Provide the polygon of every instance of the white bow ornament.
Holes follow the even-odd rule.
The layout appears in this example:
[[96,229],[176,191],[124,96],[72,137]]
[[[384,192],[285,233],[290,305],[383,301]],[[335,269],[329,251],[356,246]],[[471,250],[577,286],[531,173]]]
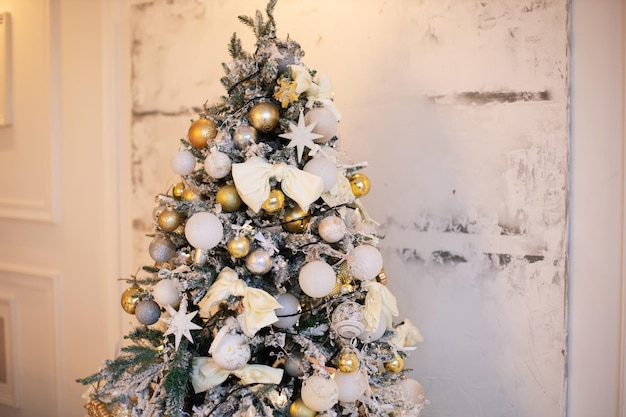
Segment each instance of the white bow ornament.
[[244,326],[241,327],[245,334],[250,337],[254,336],[258,330],[279,320],[273,310],[283,307],[275,298],[263,290],[247,286],[243,280],[238,279],[238,274],[231,268],[225,266],[218,275],[216,280],[207,292],[205,296],[198,304],[200,308],[200,315],[203,317],[209,317],[211,308],[232,295],[242,297],[241,301],[244,309]]
[[191,380],[195,393],[200,393],[220,384],[226,380],[231,374],[240,378],[242,384],[246,385],[258,383],[263,384],[279,384],[283,375],[283,370],[265,365],[253,364],[248,364],[239,369],[233,371],[229,371],[219,368],[211,357],[194,357],[192,364]]
[[392,316],[398,316],[399,313],[395,296],[391,292],[386,286],[374,280],[362,281],[362,283],[368,291],[365,300],[364,313],[367,331],[371,331],[377,328],[382,315],[382,319],[386,320],[386,328],[391,328],[392,324]]
[[281,189],[288,197],[297,202],[302,210],[307,211],[310,205],[320,197],[323,191],[323,178],[282,162],[273,165],[260,157],[253,157],[242,163],[232,164],[232,174],[235,186],[240,197],[254,212],[258,212],[269,196],[271,189],[269,183],[270,179],[274,178],[281,183]]

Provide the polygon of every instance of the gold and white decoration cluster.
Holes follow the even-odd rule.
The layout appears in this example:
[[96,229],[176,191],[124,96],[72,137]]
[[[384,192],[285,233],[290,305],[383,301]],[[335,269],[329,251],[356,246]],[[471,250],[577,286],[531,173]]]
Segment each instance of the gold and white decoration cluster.
[[341,116],[334,103],[330,78],[307,67],[301,60],[304,53],[294,40],[277,38],[272,14],[276,1],[270,1],[265,14],[239,18],[256,33],[256,53],[246,53],[235,35],[228,46],[233,60],[225,64],[222,82],[228,93],[223,102],[207,107],[189,124],[170,165],[178,180],[155,200],[154,230],[147,250],[154,262],[129,279],[121,300],[122,308],[139,322],[118,358],[106,361],[100,372],[79,381],[88,386],[87,408],[89,416],[392,416],[417,417],[425,403],[423,388],[404,368],[404,359],[423,339],[418,329],[407,319],[398,321],[399,312],[395,297],[389,289],[375,223],[366,212],[361,199],[371,190],[370,180],[363,171],[368,164],[346,163],[340,146],[339,127]]

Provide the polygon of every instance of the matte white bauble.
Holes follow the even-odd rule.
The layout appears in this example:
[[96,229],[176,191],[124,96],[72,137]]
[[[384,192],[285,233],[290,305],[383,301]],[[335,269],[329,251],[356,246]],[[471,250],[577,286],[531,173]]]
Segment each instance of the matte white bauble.
[[173,155],[170,161],[171,169],[177,174],[182,176],[187,175],[194,171],[196,164],[196,158],[190,151],[186,150],[182,150]]
[[380,272],[383,266],[383,259],[381,254],[378,249],[373,246],[367,244],[363,244],[356,247],[349,253],[348,257],[349,267],[353,277],[359,280],[367,280],[374,279]]
[[291,327],[297,323],[300,317],[299,310],[300,312],[300,302],[296,297],[288,293],[283,293],[276,299],[282,307],[274,310],[274,312],[278,318],[278,321],[274,322],[273,326],[283,329]]
[[162,306],[166,306],[169,305],[175,307],[178,305],[181,300],[181,297],[178,280],[172,279],[163,279],[158,282],[154,285],[152,292],[153,299]]
[[266,273],[270,271],[272,267],[272,260],[269,254],[264,250],[259,248],[249,253],[246,257],[246,267],[254,274],[261,275]]
[[320,298],[326,296],[335,288],[337,280],[335,272],[332,267],[325,262],[320,260],[310,262],[304,265],[300,271],[299,276],[299,283],[303,292],[309,296],[315,298]]
[[323,192],[328,192],[338,183],[338,172],[333,162],[324,157],[318,157],[307,162],[303,168],[303,170],[310,173],[318,176],[323,179]]
[[341,402],[353,402],[363,396],[368,386],[367,377],[365,373],[361,371],[346,373],[339,371],[334,372],[334,379],[338,386],[338,400]]
[[217,346],[212,346],[211,354],[215,363],[219,368],[230,371],[241,369],[247,364],[251,357],[251,349],[245,338],[239,334],[225,334],[222,338]]
[[386,321],[381,313],[379,320],[377,328],[371,331],[364,330],[358,337],[361,341],[365,343],[369,343],[377,340],[381,338],[384,334],[386,330]]
[[312,132],[318,134],[322,135],[322,138],[312,140],[317,143],[326,143],[336,135],[338,124],[337,118],[335,116],[330,110],[323,107],[314,107],[305,114],[305,124],[309,125],[316,122]]
[[407,399],[414,405],[423,405],[425,401],[425,395],[423,387],[418,381],[410,378],[402,379],[397,383],[401,387],[405,397]]
[[223,226],[218,217],[211,213],[207,212],[199,212],[192,215],[186,222],[184,232],[188,241],[194,248],[208,250],[216,246],[223,239]]
[[337,384],[333,379],[328,378],[318,375],[313,375],[306,379],[302,385],[301,394],[301,398],[305,405],[312,410],[320,412],[327,410],[334,406],[338,401],[338,396],[339,392]]
[[344,221],[340,217],[331,215],[332,216],[328,216],[321,220],[318,226],[318,232],[321,238],[325,241],[329,243],[335,243],[341,240],[345,235],[347,231],[347,228]]
[[206,157],[204,164],[205,172],[211,177],[215,179],[220,179],[226,177],[230,172],[232,163],[228,155],[222,152],[218,151],[211,151]]

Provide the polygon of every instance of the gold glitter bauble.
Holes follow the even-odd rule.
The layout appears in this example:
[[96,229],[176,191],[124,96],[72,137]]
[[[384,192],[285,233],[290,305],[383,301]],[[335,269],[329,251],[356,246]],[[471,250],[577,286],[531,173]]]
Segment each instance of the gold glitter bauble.
[[136,305],[142,300],[142,296],[145,290],[141,288],[137,285],[133,285],[122,293],[121,300],[121,305],[124,311],[130,314],[134,314]]
[[87,413],[89,417],[112,417],[112,415],[107,408],[105,404],[101,401],[97,399],[91,399],[85,406]]
[[349,180],[351,187],[352,192],[355,197],[359,198],[365,196],[370,190],[371,185],[369,179],[366,175],[359,173],[350,176]]
[[384,364],[385,368],[388,372],[397,373],[401,372],[403,370],[404,364],[404,360],[401,356],[397,356],[391,361],[387,362]]
[[278,126],[280,115],[278,106],[269,102],[261,102],[252,107],[247,114],[247,119],[254,128],[261,132],[267,133],[273,131]]
[[387,285],[387,276],[385,272],[384,267],[377,276],[375,280],[383,285]]
[[308,408],[300,398],[292,403],[289,409],[289,417],[315,417],[317,414],[317,412]]
[[236,211],[240,208],[243,202],[238,193],[235,186],[231,184],[227,184],[219,189],[216,195],[216,202],[222,206],[222,210],[229,213]]
[[161,229],[167,232],[171,232],[178,228],[182,222],[182,218],[178,212],[174,210],[167,209],[162,211],[158,218],[157,223]]
[[267,213],[274,213],[280,211],[284,206],[285,198],[284,194],[281,190],[275,189],[271,189],[269,196],[261,206],[263,210]]
[[249,252],[250,248],[250,243],[248,239],[244,236],[240,236],[234,238],[227,243],[227,249],[230,255],[236,258],[242,258],[246,256]]
[[282,220],[282,225],[285,230],[292,233],[300,233],[305,231],[309,223],[310,219],[309,217],[310,213],[307,211],[302,210],[299,206],[295,206],[286,210]]
[[343,350],[339,356],[337,362],[339,371],[346,373],[350,373],[354,372],[359,369],[359,362],[358,357],[354,351],[348,350]]
[[172,195],[176,198],[181,198],[183,193],[185,189],[184,183],[183,182],[179,182],[173,186],[172,193]]
[[217,127],[213,122],[206,119],[199,119],[192,123],[188,131],[188,139],[190,144],[195,148],[200,149],[204,149],[207,145],[208,141],[214,139],[217,135]]

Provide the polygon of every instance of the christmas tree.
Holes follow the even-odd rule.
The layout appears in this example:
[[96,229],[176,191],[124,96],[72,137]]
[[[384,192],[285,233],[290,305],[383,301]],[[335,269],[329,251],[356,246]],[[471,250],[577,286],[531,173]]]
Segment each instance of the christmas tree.
[[86,407],[90,416],[418,416],[425,402],[422,386],[404,370],[404,359],[423,338],[409,320],[398,321],[397,301],[388,288],[375,223],[366,212],[360,199],[371,189],[368,177],[362,172],[368,164],[347,163],[337,135],[340,114],[334,104],[330,80],[301,62],[304,52],[295,40],[277,38],[273,12],[276,0],[270,0],[264,13],[238,17],[256,36],[256,52],[248,53],[235,33],[228,47],[232,61],[222,65],[226,74],[221,80],[227,93],[218,104],[207,106],[187,128],[187,133],[171,160],[171,167],[181,180],[164,194],[157,196],[149,253],[154,262],[126,280],[129,286],[122,295],[122,308],[140,323],[127,336],[118,358],[107,360],[98,372],[78,381],[88,386]]

